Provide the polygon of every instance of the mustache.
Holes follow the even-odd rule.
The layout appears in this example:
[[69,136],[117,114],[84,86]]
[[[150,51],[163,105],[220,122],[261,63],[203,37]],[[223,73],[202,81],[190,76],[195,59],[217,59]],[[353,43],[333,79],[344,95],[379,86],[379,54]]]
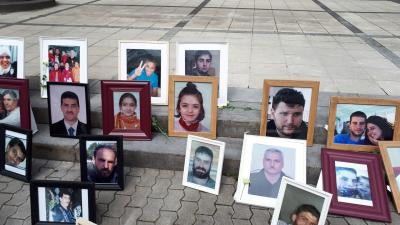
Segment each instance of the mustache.
[[206,169],[202,167],[195,167],[196,170],[199,170],[204,172],[205,174],[206,170]]

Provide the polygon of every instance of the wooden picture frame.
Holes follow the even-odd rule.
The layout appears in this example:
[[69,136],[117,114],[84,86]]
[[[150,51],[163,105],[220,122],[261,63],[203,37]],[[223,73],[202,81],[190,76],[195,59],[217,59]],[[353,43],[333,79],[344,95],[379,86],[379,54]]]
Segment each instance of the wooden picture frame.
[[[184,168],[183,175],[182,185],[186,186],[206,192],[213,194],[218,195],[220,186],[222,171],[225,147],[225,142],[218,141],[192,135],[188,135],[186,149],[185,164]],[[203,175],[208,173],[208,176],[202,177]]]
[[283,176],[277,200],[277,206],[276,206],[272,217],[271,224],[280,224],[281,221],[286,224],[290,224],[295,223],[293,216],[296,215],[295,221],[300,217],[302,212],[308,212],[310,216],[306,218],[310,220],[314,219],[315,221],[307,221],[310,222],[316,222],[315,224],[319,225],[323,225],[325,224],[332,196],[332,194],[318,189],[308,185],[297,182],[294,180]]
[[[357,151],[366,151],[370,152],[378,150],[377,144],[373,145],[369,138],[369,131],[367,128],[370,120],[374,123],[372,119],[379,119],[381,126],[387,127],[382,129],[387,130],[392,133],[392,138],[385,138],[386,140],[399,141],[400,139],[400,100],[392,99],[370,99],[366,98],[344,97],[333,96],[330,100],[330,106],[328,126],[327,145],[328,148]],[[354,129],[354,132],[358,133],[359,140],[355,142],[350,140],[350,129]],[[353,127],[352,128],[350,119],[351,115],[355,115],[353,123]],[[358,124],[364,122],[365,125],[363,132]],[[342,127],[342,131],[338,131],[338,127]],[[345,143],[351,141],[351,144]]]
[[386,191],[386,186],[383,178],[381,162],[379,155],[372,153],[345,151],[323,148],[321,154],[321,160],[323,176],[323,190],[333,194],[330,209],[330,213],[367,219],[387,222],[391,221],[390,213]]
[[1,150],[0,159],[0,174],[4,175],[27,182],[31,181],[31,173],[32,151],[32,132],[33,131],[5,124],[0,124],[0,152]]
[[[202,76],[203,73],[196,69],[196,58],[200,58],[197,56],[206,54],[211,56],[208,63],[201,64],[207,71],[204,76],[214,76],[218,78],[218,107],[225,106],[228,104],[228,69],[228,55],[229,43],[210,43],[202,42],[197,43],[193,42],[176,42],[176,75],[198,76]],[[207,64],[208,66],[203,65]]]
[[[119,59],[118,68],[118,80],[131,80],[129,74],[134,74],[136,68],[142,71],[143,76],[139,76],[133,80],[139,81],[143,81],[147,80],[150,81],[150,87],[157,84],[157,87],[151,89],[151,103],[159,105],[167,105],[168,96],[169,60],[169,42],[163,41],[147,41],[121,40],[119,42],[118,61]],[[149,66],[149,75],[145,76],[147,67],[146,65],[146,61],[153,62],[154,68]],[[151,75],[151,70],[153,71]]]
[[[41,180],[33,180],[30,184],[31,212],[31,219],[32,225],[52,225],[75,224],[77,218],[82,217],[93,222],[96,222],[96,214],[95,193],[94,182],[57,181]],[[66,208],[62,204],[67,204],[67,209],[70,213],[64,216],[60,211],[59,207]],[[73,213],[80,210],[80,214]],[[57,201],[56,198],[60,198],[60,201]],[[73,204],[69,206],[71,202]]]
[[[99,190],[124,190],[124,171],[123,148],[123,140],[122,136],[110,136],[93,135],[91,136],[82,136],[79,141],[80,145],[81,182],[89,181],[90,182],[95,182],[95,188]],[[103,165],[107,163],[107,168]]]
[[[279,189],[283,177],[288,176],[302,183],[306,183],[306,159],[307,149],[305,140],[290,139],[286,139],[262,136],[244,134],[243,145],[240,163],[240,167],[236,191],[234,198],[236,202],[271,208],[275,208]],[[269,172],[271,180],[275,180],[275,183],[269,182],[264,175]],[[279,174],[278,180],[274,175]],[[268,162],[274,162],[273,164]]]
[[400,159],[398,158],[400,155],[400,141],[396,141],[392,142],[388,141],[380,141],[379,144],[380,151],[383,162],[388,180],[390,186],[391,192],[397,213],[400,213]]
[[[84,83],[88,83],[88,73],[87,75],[88,67],[87,46],[88,46],[86,38],[62,37],[39,37],[40,49],[40,74],[41,98],[47,98],[46,85],[48,81],[53,82],[65,82]],[[62,72],[68,62],[69,72]],[[55,66],[56,63],[60,73],[56,73]],[[51,55],[50,50],[54,51]],[[63,52],[65,53],[63,57]]]
[[[263,94],[261,114],[260,135],[265,136],[289,138],[307,140],[307,146],[313,146],[313,140],[319,91],[319,81],[307,81],[285,80],[264,80],[263,89]],[[277,94],[279,94],[279,100],[277,106],[279,106],[277,114],[284,109],[287,114],[287,110],[293,111],[291,115],[294,117],[293,121],[289,125],[294,126],[293,123],[295,123],[297,127],[295,131],[289,131],[292,137],[280,135],[277,130],[275,121],[277,117],[287,121],[283,116],[275,116],[275,120],[272,120],[275,114],[272,108],[273,98]],[[305,100],[302,108],[300,104],[296,105],[290,105],[284,102],[286,101],[294,101],[300,103],[302,99]],[[302,120],[297,116],[297,121],[295,114],[302,109]],[[286,126],[288,122],[281,122],[282,126]],[[292,100],[285,100],[285,98],[289,98]],[[272,129],[268,128],[272,126]]]
[[[216,138],[217,112],[217,95],[218,79],[217,77],[191,76],[170,76],[169,83],[169,104],[168,108],[169,112],[168,127],[168,132],[169,136],[178,136],[185,137],[189,134],[214,139]],[[179,96],[182,91],[182,97],[187,96],[194,96],[193,104],[186,104],[192,111],[192,108],[200,107],[191,112],[185,113],[183,118],[180,111],[181,106],[177,110],[177,105],[180,100]],[[189,120],[193,122],[189,125],[184,121]],[[203,100],[203,104],[199,104],[201,99]]]
[[[0,75],[0,78],[24,78],[25,74],[24,73],[24,38],[14,37],[0,37],[0,56],[9,56],[5,59],[0,57],[0,61],[5,60],[7,60],[6,64],[10,65],[4,68],[0,67],[3,69]],[[4,62],[0,62],[1,66]]]
[[29,83],[29,79],[0,79],[0,93],[3,97],[0,97],[4,99],[5,94],[9,100],[7,104],[8,105],[4,104],[6,109],[2,116],[1,115],[0,123],[4,123],[26,129],[31,129],[31,110],[30,106]]
[[[101,82],[102,110],[103,114],[103,135],[122,135],[125,139],[134,140],[152,140],[151,119],[151,111],[150,88],[149,81],[103,80]],[[133,105],[126,109],[130,112],[123,113],[122,107],[123,101],[129,101]]]
[[[87,135],[91,133],[90,100],[87,84],[79,83],[51,82],[47,82],[48,109],[49,119],[50,136],[57,137],[74,138],[78,138],[83,135]],[[67,120],[76,121],[72,125],[67,122]],[[72,133],[68,133],[70,128],[73,128]]]

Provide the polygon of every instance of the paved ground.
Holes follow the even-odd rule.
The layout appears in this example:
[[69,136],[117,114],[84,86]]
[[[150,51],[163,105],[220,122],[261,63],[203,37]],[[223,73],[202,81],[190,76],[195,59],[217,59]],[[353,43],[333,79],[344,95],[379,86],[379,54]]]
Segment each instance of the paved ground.
[[[130,225],[134,224],[149,225],[153,224],[206,225],[214,224],[219,225],[264,225],[269,223],[273,213],[273,209],[268,209],[235,203],[232,197],[236,187],[235,179],[231,177],[223,177],[219,196],[202,192],[182,186],[182,171],[163,170],[140,168],[131,168],[125,167],[125,191],[96,191],[96,205],[97,223],[105,225]],[[29,184],[6,177],[0,175],[0,224],[14,225],[31,224],[30,211]],[[64,180],[80,181],[80,167],[78,163],[42,160],[34,159],[33,164],[33,179]],[[330,215],[326,224],[333,225],[384,225],[380,223],[352,218],[346,218]],[[391,206],[392,224],[400,224],[400,217]]]

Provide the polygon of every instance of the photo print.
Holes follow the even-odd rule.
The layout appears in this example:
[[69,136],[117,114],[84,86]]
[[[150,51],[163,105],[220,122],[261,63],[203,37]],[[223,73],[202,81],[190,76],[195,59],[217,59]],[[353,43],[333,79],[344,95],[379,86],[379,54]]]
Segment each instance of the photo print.
[[24,38],[18,38],[0,37],[0,78],[24,78]]

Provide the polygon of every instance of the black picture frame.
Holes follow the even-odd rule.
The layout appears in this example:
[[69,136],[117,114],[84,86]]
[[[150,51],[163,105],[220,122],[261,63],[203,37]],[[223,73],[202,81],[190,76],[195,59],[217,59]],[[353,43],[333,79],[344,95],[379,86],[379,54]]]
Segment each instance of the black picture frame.
[[[74,138],[78,138],[83,135],[89,135],[91,131],[90,103],[90,99],[88,91],[88,84],[78,83],[52,82],[47,82],[48,109],[49,120],[50,136],[55,137]],[[57,111],[59,114],[61,102],[60,101],[62,93],[66,92],[67,90],[76,94],[79,100],[79,104],[78,122],[76,134],[73,136],[69,136],[64,124],[63,123],[63,117],[57,116]],[[83,114],[87,118],[80,118],[79,115]],[[75,93],[77,89],[81,92]],[[83,88],[83,91],[78,89]],[[85,112],[80,113],[85,109]],[[59,108],[56,110],[52,108]],[[80,121],[83,119],[83,122]],[[64,129],[64,131],[61,130]]]
[[[6,124],[0,124],[0,152],[1,150],[0,159],[0,174],[14,178],[22,181],[29,182],[31,179],[31,173],[32,151],[32,130],[25,129],[10,125]],[[25,159],[21,163],[25,162],[25,170],[13,165],[7,165],[6,160],[6,152],[8,145],[12,140],[16,140],[13,145],[24,145],[25,151]],[[8,137],[13,137],[7,142]],[[25,140],[25,145],[24,142],[21,138]],[[21,149],[21,146],[18,147]]]
[[[79,140],[80,146],[80,154],[81,176],[81,181],[84,182],[88,181],[91,182],[95,182],[95,188],[101,190],[124,190],[124,173],[123,150],[123,136],[111,135],[106,136],[104,135],[87,135],[85,136],[81,136]],[[116,151],[117,155],[117,164],[114,169],[113,173],[117,173],[117,182],[113,183],[98,183],[93,180],[89,179],[88,174],[89,167],[88,160],[88,148],[91,146],[88,146],[88,141],[92,142],[90,145],[95,144],[91,150],[94,151],[95,146],[99,144],[105,144],[115,142]]]
[[[62,181],[38,180],[32,180],[30,186],[31,210],[31,221],[32,225],[56,225],[75,224],[75,222],[56,222],[50,221],[46,218],[50,216],[50,211],[53,209],[48,209],[48,204],[47,200],[51,198],[54,199],[58,198],[54,195],[53,190],[57,190],[66,189],[73,190],[70,197],[71,201],[79,202],[75,200],[74,201],[74,197],[79,196],[79,192],[80,190],[81,216],[87,214],[86,218],[93,222],[96,222],[96,213],[95,194],[95,190],[94,183],[90,182]],[[55,202],[55,206],[60,203]],[[41,220],[44,216],[45,220]],[[88,207],[83,207],[86,205]],[[55,208],[56,206],[52,207]]]

